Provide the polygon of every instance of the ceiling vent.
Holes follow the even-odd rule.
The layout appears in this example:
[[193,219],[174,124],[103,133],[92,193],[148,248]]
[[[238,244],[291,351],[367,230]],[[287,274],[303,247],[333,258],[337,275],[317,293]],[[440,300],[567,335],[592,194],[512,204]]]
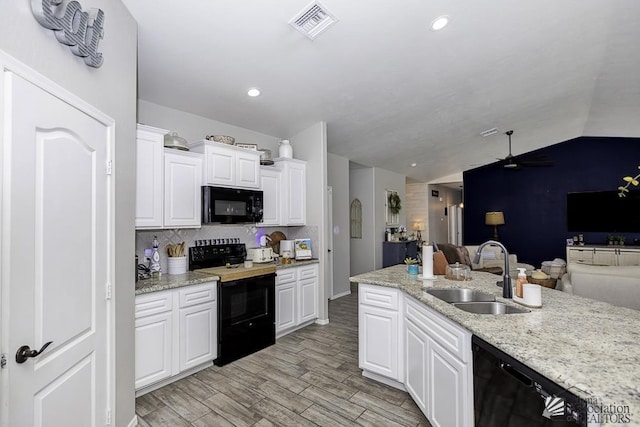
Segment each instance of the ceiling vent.
[[331,13],[321,3],[316,1],[310,4],[289,21],[289,24],[312,40],[314,39],[332,25],[339,20]]

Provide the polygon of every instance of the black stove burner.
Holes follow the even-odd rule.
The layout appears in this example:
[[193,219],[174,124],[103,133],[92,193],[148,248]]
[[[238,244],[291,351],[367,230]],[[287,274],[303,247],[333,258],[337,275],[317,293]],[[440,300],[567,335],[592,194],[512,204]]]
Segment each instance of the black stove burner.
[[242,263],[245,259],[247,254],[245,244],[239,243],[225,244],[202,245],[189,248],[189,270],[192,271],[198,269],[223,266],[228,262],[234,264]]

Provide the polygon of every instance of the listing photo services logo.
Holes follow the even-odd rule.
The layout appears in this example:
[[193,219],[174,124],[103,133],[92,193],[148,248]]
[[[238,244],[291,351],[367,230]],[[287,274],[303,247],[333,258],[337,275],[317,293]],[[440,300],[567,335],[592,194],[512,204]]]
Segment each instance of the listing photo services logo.
[[596,424],[628,424],[632,423],[633,415],[630,411],[630,405],[620,404],[615,402],[608,404],[597,398],[586,399],[587,406],[586,413],[587,422]]
[[556,396],[550,396],[546,396],[544,409],[542,415],[547,418],[550,419],[555,416],[563,416],[565,413],[565,402],[563,398]]

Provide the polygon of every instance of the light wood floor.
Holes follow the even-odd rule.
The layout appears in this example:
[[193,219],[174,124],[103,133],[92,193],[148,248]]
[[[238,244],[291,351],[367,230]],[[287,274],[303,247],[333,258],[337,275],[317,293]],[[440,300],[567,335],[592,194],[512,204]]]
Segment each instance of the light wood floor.
[[278,339],[275,345],[223,367],[212,367],[138,398],[136,402],[136,411],[140,426],[199,426],[353,426],[430,426],[408,394],[363,377],[358,365],[357,320],[357,291],[350,295],[329,302],[330,323],[324,326],[312,325]]

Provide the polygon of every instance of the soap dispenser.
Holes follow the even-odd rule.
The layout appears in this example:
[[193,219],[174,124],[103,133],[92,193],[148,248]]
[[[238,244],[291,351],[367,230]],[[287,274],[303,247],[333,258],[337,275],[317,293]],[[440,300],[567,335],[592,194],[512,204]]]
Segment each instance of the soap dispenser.
[[518,298],[523,298],[523,284],[528,283],[527,277],[526,274],[526,269],[524,268],[518,268],[518,272],[516,284],[516,291],[515,293]]
[[150,267],[150,272],[154,277],[157,273],[158,276],[161,275],[161,271],[160,256],[158,248],[159,246],[157,236],[154,235],[153,244]]

